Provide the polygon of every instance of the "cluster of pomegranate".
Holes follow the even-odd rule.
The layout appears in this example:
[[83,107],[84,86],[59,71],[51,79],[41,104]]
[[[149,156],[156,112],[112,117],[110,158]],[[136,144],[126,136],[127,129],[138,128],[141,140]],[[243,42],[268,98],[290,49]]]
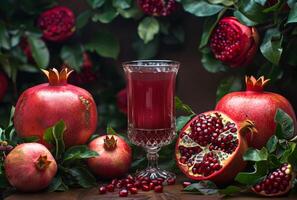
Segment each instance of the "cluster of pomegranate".
[[149,15],[156,16],[167,16],[171,14],[177,10],[179,6],[179,4],[174,0],[165,0],[167,1],[161,0],[137,0],[139,7],[144,13]]
[[[129,193],[132,194],[137,194],[138,190],[147,191],[153,190],[157,193],[162,193],[163,191],[163,184],[165,183],[165,179],[161,178],[157,178],[152,180],[150,178],[146,177],[134,177],[130,175],[123,179],[113,179],[108,185],[104,185],[99,187],[99,194],[104,194],[107,192],[113,192],[117,190],[118,190],[119,196],[122,197],[127,197]],[[175,180],[174,178],[170,178],[166,180],[166,184],[170,185],[174,185],[175,184]]]

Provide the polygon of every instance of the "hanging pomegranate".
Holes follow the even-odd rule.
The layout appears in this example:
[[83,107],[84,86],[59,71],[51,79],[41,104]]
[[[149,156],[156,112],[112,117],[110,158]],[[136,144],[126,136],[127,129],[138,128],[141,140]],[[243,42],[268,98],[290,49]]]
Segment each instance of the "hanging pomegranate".
[[52,8],[43,12],[39,17],[37,23],[39,28],[41,29],[43,34],[43,38],[49,41],[58,42],[64,41],[71,37],[75,31],[75,16],[73,12],[68,7],[62,6],[59,6]]
[[281,196],[287,194],[291,189],[295,178],[295,174],[293,171],[291,164],[285,163],[277,169],[269,173],[264,180],[257,184],[252,187],[252,191],[257,194],[264,196],[272,196],[270,197],[277,196]]
[[56,69],[44,70],[43,71],[47,76],[50,83],[41,84],[28,89],[22,93],[17,102],[14,117],[14,123],[17,134],[21,137],[38,136],[42,144],[48,145],[43,139],[43,135],[46,129],[52,126],[60,120],[64,120],[67,129],[64,134],[64,142],[67,147],[86,143],[89,138],[94,132],[96,130],[97,122],[97,112],[96,105],[90,93],[83,89],[67,83],[67,79],[71,72],[68,68],[63,68],[60,73]]
[[249,27],[242,24],[234,17],[225,17],[219,21],[217,27],[213,31],[210,40],[210,47],[216,59],[217,59],[227,64],[232,67],[239,67],[244,66],[250,64],[258,48],[259,38],[257,30],[253,27]]
[[129,145],[121,138],[117,136],[113,135],[106,135],[99,137],[90,142],[89,146],[90,150],[95,151],[100,155],[93,158],[88,158],[88,165],[93,172],[94,173],[102,178],[108,179],[112,178],[121,177],[127,173],[131,164],[132,158],[132,151]]
[[215,109],[224,112],[228,114],[232,119],[240,121],[247,119],[253,120],[258,131],[258,134],[248,135],[248,143],[253,147],[258,148],[262,148],[266,143],[271,136],[275,133],[276,125],[274,119],[276,112],[279,108],[283,110],[292,117],[296,129],[296,119],[294,111],[291,105],[288,100],[284,97],[276,93],[268,92],[263,91],[265,86],[269,81],[262,76],[257,80],[252,76],[250,77],[246,76],[246,91],[237,92],[233,92],[226,95],[218,102]]
[[188,177],[194,180],[211,180],[218,184],[225,184],[233,180],[237,173],[244,169],[245,163],[242,158],[243,155],[248,148],[246,140],[244,135],[248,132],[256,132],[256,131],[252,122],[248,120],[241,123],[232,119],[227,115],[218,111],[209,111],[204,113],[203,113],[196,116],[184,126],[180,133],[176,143],[176,149],[175,151],[177,164],[183,173]]
[[174,0],[166,0],[168,1],[160,0],[137,0],[138,4],[140,8],[145,14],[155,16],[167,16],[171,14],[177,10],[179,6],[179,4]]
[[4,73],[0,71],[0,102],[1,102],[6,94],[8,87],[8,81],[7,77]]
[[51,182],[55,175],[57,171],[57,166],[56,162],[51,154],[48,149],[44,146],[40,144],[36,143],[25,143],[17,146],[9,153],[5,159],[4,165],[5,171],[6,176],[10,184],[18,190],[26,192],[32,192],[41,190],[46,188]]

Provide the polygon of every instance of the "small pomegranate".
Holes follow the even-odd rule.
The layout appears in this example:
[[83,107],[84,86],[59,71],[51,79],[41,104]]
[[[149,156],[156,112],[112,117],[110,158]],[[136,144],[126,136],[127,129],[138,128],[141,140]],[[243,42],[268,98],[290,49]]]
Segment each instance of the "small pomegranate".
[[179,4],[174,0],[139,0],[137,1],[140,8],[145,14],[155,16],[167,16],[171,14],[177,10],[179,6]]
[[[93,172],[94,173],[102,178],[108,179],[122,176],[127,173],[131,164],[132,158],[132,152],[130,146],[121,138],[115,135],[106,135],[99,137],[90,142],[89,146],[90,150],[95,151],[100,155],[93,158],[88,159],[88,165]],[[118,182],[120,188],[124,184]]]
[[43,38],[49,41],[55,42],[59,42],[67,40],[68,38],[72,36],[75,31],[75,16],[73,12],[68,7],[62,6],[58,6],[45,11],[39,16],[38,21],[38,27],[42,30],[43,34]]
[[257,194],[264,196],[281,196],[286,194],[290,191],[292,187],[293,181],[295,179],[295,175],[293,172],[291,164],[285,163],[279,168],[268,174],[264,180],[252,187],[252,191],[256,193]]
[[123,113],[127,114],[127,89],[125,88],[123,89],[119,92],[118,91],[117,98],[117,106],[119,110]]
[[297,128],[296,123],[296,117],[293,109],[291,105],[287,99],[279,94],[268,92],[263,91],[264,87],[269,81],[267,78],[267,80],[262,76],[257,80],[252,76],[250,77],[246,76],[246,91],[238,92],[233,92],[226,95],[218,102],[215,109],[226,113],[235,120],[241,121],[248,118],[254,122],[258,132],[258,134],[248,135],[248,142],[250,146],[254,147],[259,149],[263,147],[271,136],[275,133],[276,125],[274,119],[276,112],[279,108],[283,110],[291,116],[294,121],[295,129]]
[[83,89],[67,83],[67,78],[72,71],[66,68],[65,68],[59,73],[56,69],[44,70],[44,73],[48,76],[49,83],[41,84],[28,89],[22,93],[17,102],[14,117],[14,123],[17,134],[21,137],[38,136],[41,143],[49,147],[49,146],[43,139],[43,135],[46,129],[52,126],[62,119],[65,123],[67,128],[64,135],[64,142],[67,147],[86,143],[89,138],[95,131],[97,124],[97,112],[96,105],[90,93]]
[[250,131],[254,132],[256,131],[252,122],[247,120],[242,123],[238,123],[222,112],[214,111],[209,111],[196,116],[184,126],[179,135],[176,145],[176,157],[177,163],[182,172],[188,177],[194,180],[211,180],[218,184],[225,184],[233,180],[237,173],[244,169],[245,163],[242,158],[243,155],[248,147],[244,134]]
[[6,94],[8,87],[8,81],[7,77],[4,73],[0,71],[0,102],[1,102]]
[[257,30],[253,27],[249,27],[242,24],[234,17],[226,17],[221,19],[211,35],[210,44],[211,49],[215,57],[219,60],[233,67],[238,67],[248,65],[252,61],[255,54],[258,48],[259,38]]
[[51,182],[55,175],[57,171],[57,166],[56,162],[51,154],[48,149],[44,146],[40,144],[36,143],[25,143],[17,146],[8,154],[6,158],[4,163],[5,171],[6,176],[10,184],[18,190],[25,192],[32,192],[41,190],[47,187]]

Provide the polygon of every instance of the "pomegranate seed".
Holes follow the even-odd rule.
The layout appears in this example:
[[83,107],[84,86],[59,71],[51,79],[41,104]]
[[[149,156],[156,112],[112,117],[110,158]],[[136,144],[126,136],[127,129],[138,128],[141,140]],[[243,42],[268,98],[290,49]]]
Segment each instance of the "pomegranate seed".
[[149,183],[149,182],[145,180],[140,183],[143,185],[148,185]]
[[129,189],[130,193],[133,194],[137,194],[138,193],[138,189],[134,187],[133,187]]
[[101,186],[99,189],[99,193],[101,194],[105,194],[106,192],[106,187],[105,186]]
[[167,181],[168,185],[174,185],[175,183],[175,178],[169,178]]
[[130,183],[128,183],[126,187],[129,189],[130,188],[134,187],[134,185]]
[[119,191],[119,197],[127,197],[128,195],[128,191],[125,189],[123,189]]
[[150,191],[150,189],[148,185],[142,185],[142,190],[145,191]]
[[154,185],[160,185],[158,184],[159,182],[159,181],[155,179],[151,181]]
[[163,186],[161,185],[159,185],[155,187],[154,190],[156,193],[162,193],[163,191]]
[[111,184],[116,185],[118,181],[117,179],[113,179],[111,183]]
[[141,184],[140,181],[135,181],[134,186],[135,187],[139,189],[141,188]]
[[106,186],[107,191],[110,192],[114,192],[114,185],[112,184],[110,184]]
[[150,190],[153,190],[155,187],[154,183],[150,182],[149,186]]
[[191,182],[184,182],[182,183],[183,187],[184,188],[192,184]]

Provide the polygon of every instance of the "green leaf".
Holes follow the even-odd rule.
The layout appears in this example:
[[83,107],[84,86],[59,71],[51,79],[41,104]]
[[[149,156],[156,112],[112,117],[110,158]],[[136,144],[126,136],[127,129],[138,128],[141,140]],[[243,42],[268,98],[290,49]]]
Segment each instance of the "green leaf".
[[273,137],[272,135],[268,141],[267,140],[266,147],[269,153],[272,153],[276,150],[278,142],[278,137],[277,139],[276,135],[273,135]]
[[24,143],[28,143],[37,142],[39,141],[39,137],[37,136],[31,136],[29,137],[23,137],[22,140]]
[[78,185],[84,188],[89,188],[93,187],[97,185],[95,177],[92,175],[86,167],[78,166],[74,166],[74,167],[67,169],[67,171],[76,181]]
[[289,158],[290,156],[291,158],[292,153],[295,152],[296,146],[297,144],[295,143],[291,143],[293,142],[289,143],[289,147],[286,149],[285,150],[282,154],[280,158],[280,162],[283,163],[287,163]]
[[233,76],[223,79],[220,83],[220,84],[217,89],[216,94],[216,101],[218,101],[225,95],[232,92],[241,90],[242,87],[241,78]]
[[106,133],[107,131],[107,134],[112,135],[117,135],[116,131],[109,125],[107,127]]
[[9,48],[10,50],[10,47],[9,36],[4,23],[1,20],[0,22],[0,47],[1,47],[8,50]]
[[110,9],[105,9],[103,12],[97,13],[92,17],[92,20],[95,22],[100,21],[102,23],[109,23],[115,19],[118,15],[119,13],[113,8],[108,8]]
[[281,138],[290,139],[295,136],[294,124],[293,119],[286,113],[281,109],[278,109],[275,116],[275,122],[280,125],[281,128],[282,136]]
[[234,11],[234,16],[242,23],[248,26],[254,26],[258,24],[258,23],[250,19],[241,12],[239,10],[235,10],[237,11]]
[[292,23],[296,23],[297,21],[297,4],[296,2],[290,10],[289,16],[288,17],[287,24]]
[[235,176],[235,181],[236,181],[242,184],[247,185],[253,185],[258,183],[265,178],[265,177],[268,172],[268,166],[267,161],[258,161],[260,162],[256,162],[254,166],[254,171],[252,172],[242,172],[238,173],[236,177]]
[[48,185],[47,192],[50,192],[59,191],[63,192],[68,190],[69,189],[68,187],[63,181],[61,177],[62,176],[57,175],[59,176],[54,177],[54,178],[49,186]]
[[181,0],[180,2],[183,6],[184,10],[194,15],[199,17],[210,16],[215,14],[219,12],[223,9],[224,9],[224,6],[220,5],[211,4],[206,1],[202,0]]
[[112,5],[117,8],[122,9],[126,9],[131,7],[132,0],[112,0]]
[[80,145],[76,146],[73,146],[66,150],[63,158],[63,162],[67,162],[76,161],[81,159],[85,159],[95,157],[99,155],[97,152],[91,150],[85,145]]
[[85,49],[89,51],[94,52],[94,51],[99,55],[103,57],[111,58],[116,59],[118,56],[120,49],[118,41],[111,33],[104,32],[100,32],[95,34],[97,36],[94,38],[92,38],[90,42],[89,42],[85,45]]
[[296,145],[294,149],[295,150],[291,150],[291,154],[290,155],[289,154],[287,158],[288,164],[289,162],[292,166],[295,172],[297,171],[297,150]]
[[226,188],[222,189],[219,190],[219,193],[227,196],[230,196],[234,194],[239,193],[242,191],[242,188],[237,186],[231,185],[227,186]]
[[181,99],[177,96],[175,96],[175,106],[176,110],[180,110],[188,114],[195,114],[195,113],[191,108],[190,106],[183,103]]
[[185,188],[184,187],[184,191],[189,192],[196,192],[200,194],[206,195],[210,195],[217,194],[218,192],[218,190],[215,184],[209,181],[201,181],[198,183],[194,183],[190,185]]
[[90,17],[91,17],[91,13],[92,14],[90,10],[87,10],[83,12],[78,15],[76,21],[76,28],[79,29],[83,28],[88,22]]
[[219,20],[225,12],[226,10],[227,9],[223,9],[218,15],[209,17],[205,19],[204,25],[202,30],[203,30],[201,38],[199,47],[200,49],[206,46],[207,45],[211,34],[213,30],[217,24]]
[[88,4],[94,9],[99,8],[104,4],[106,0],[87,0]]
[[278,29],[274,28],[272,29],[268,29],[265,34],[263,41],[260,47],[261,52],[265,58],[275,65],[278,65],[279,62],[282,54],[283,49],[281,45],[282,43],[282,38],[281,34]]
[[146,44],[154,39],[155,35],[159,32],[160,28],[158,20],[157,20],[153,17],[146,17],[139,23],[138,28],[138,34],[139,36],[144,42]]
[[267,0],[255,0],[255,2],[263,6],[264,6]]
[[122,9],[118,8],[117,10],[122,17],[125,18],[129,18],[140,19],[143,14],[138,7],[137,2],[133,1],[133,3],[131,7],[127,9]]
[[267,18],[266,14],[262,12],[265,7],[259,4],[254,0],[241,0],[239,6],[238,10],[247,18],[252,21],[258,24],[260,24],[266,22],[266,20],[269,20],[269,18]]
[[264,147],[260,150],[252,148],[249,148],[244,155],[243,158],[246,161],[267,161],[268,157],[268,152],[266,148]]
[[176,128],[178,132],[182,130],[181,129],[186,125],[186,123],[190,121],[194,115],[190,115],[188,116],[179,116],[176,120]]
[[214,57],[212,53],[211,53],[209,48],[203,48],[202,58],[201,61],[203,65],[204,69],[205,69],[209,72],[213,73],[222,72],[227,70],[227,66],[226,66],[222,63],[216,59]]
[[35,61],[38,66],[38,67],[42,68],[46,68],[47,67],[49,63],[49,59],[50,57],[48,49],[43,40],[34,36],[30,35],[28,35],[27,39],[29,44],[31,48],[32,53],[32,57],[33,57]]
[[233,0],[207,0],[212,4],[222,4],[226,6],[232,6],[233,5],[235,1]]
[[43,137],[45,141],[53,145],[54,145],[55,157],[57,159],[59,159],[64,152],[65,150],[65,145],[63,139],[63,135],[66,129],[65,123],[61,120],[62,121],[57,122],[54,126],[47,128],[45,132]]
[[155,37],[153,40],[146,44],[145,45],[144,41],[138,38],[137,39],[133,44],[132,46],[135,51],[137,54],[137,58],[140,59],[150,59],[155,57],[158,51],[159,45],[159,41],[158,37]]
[[83,47],[79,44],[76,44],[72,45],[64,45],[61,50],[60,55],[61,59],[72,68],[76,70],[76,71],[80,71],[80,67],[82,66],[83,62]]

